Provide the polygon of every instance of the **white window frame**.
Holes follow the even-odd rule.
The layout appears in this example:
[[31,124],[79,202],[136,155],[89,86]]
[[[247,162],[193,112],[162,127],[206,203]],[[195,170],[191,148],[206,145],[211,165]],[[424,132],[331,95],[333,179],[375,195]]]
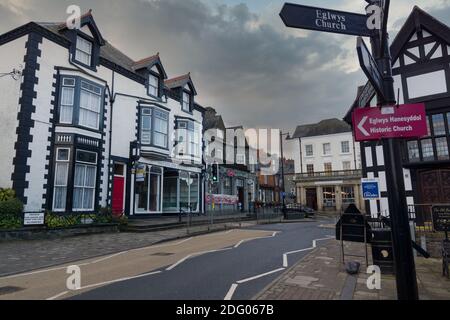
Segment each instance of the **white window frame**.
[[[313,144],[308,144],[306,145],[305,146],[305,157],[313,157],[314,155],[314,149]],[[310,150],[308,150],[309,146],[311,149],[311,153],[307,152]]]
[[[67,208],[67,199],[68,183],[68,179],[70,163],[70,148],[57,148],[56,151],[55,172],[54,180],[53,193],[53,200],[52,207],[54,212],[65,212]],[[57,175],[56,177],[57,168],[59,163],[62,163],[67,164],[66,178],[66,182],[65,185],[57,185],[56,180],[57,182]],[[66,188],[65,203],[65,207],[63,208],[55,208],[56,192],[56,188],[63,188],[65,187]],[[60,160],[58,159],[58,155],[60,150],[67,150],[68,152],[68,156],[67,160]]]
[[[85,175],[84,179],[85,183],[83,184],[86,184],[87,171],[87,167],[91,167],[95,168],[94,173],[94,178],[95,182],[94,187],[80,186],[76,186],[74,180],[73,189],[78,188],[84,189],[83,190],[82,196],[83,195],[81,203],[82,205],[84,202],[84,191],[85,189],[89,189],[93,190],[93,196],[92,203],[90,208],[72,208],[73,211],[76,212],[90,211],[94,211],[95,207],[95,197],[97,178],[97,176],[98,154],[94,152],[80,149],[76,149],[76,155],[74,163],[74,173],[76,170],[77,165],[79,166],[83,166],[85,171],[84,173]],[[79,161],[77,160],[77,156],[78,152],[83,152],[88,153],[95,154],[96,158],[95,163],[91,162],[87,162]]]
[[[169,126],[169,113],[154,109],[153,112],[153,118],[152,120],[154,121],[152,127],[153,136],[152,137],[152,145],[156,147],[167,149],[168,149]],[[155,124],[157,119],[161,121],[167,122],[166,123],[166,132],[157,131],[156,126]],[[165,135],[165,145],[163,146],[156,144],[156,140],[155,137],[156,133],[160,134]],[[163,117],[158,116],[158,112],[166,117],[166,119],[161,118]]]
[[186,112],[190,112],[191,104],[191,94],[189,92],[185,91],[183,91],[182,98],[182,110]]
[[[141,109],[141,120],[140,137],[141,143],[144,145],[151,145],[152,143],[152,138],[153,132],[152,134],[153,126],[153,108],[149,108],[145,107]],[[146,117],[150,118],[150,128],[145,130],[143,130],[144,117]],[[144,140],[143,135],[145,131],[145,134],[148,134],[148,140]]]
[[[341,141],[341,153],[344,154],[349,154],[350,152],[350,142],[348,141]],[[344,146],[345,144],[348,149],[348,151],[346,151],[344,150]]]
[[[323,155],[326,156],[330,156],[332,153],[331,143],[323,143],[322,148],[323,146]],[[327,154],[326,146],[329,146],[329,151]]]
[[[100,119],[102,108],[102,104],[103,90],[101,86],[88,82],[82,79],[81,78],[80,87],[80,94],[79,113],[80,115],[82,109],[90,113],[95,113],[97,116],[96,122],[96,126],[92,126],[88,124],[85,124],[81,123],[81,118],[79,115],[78,124],[78,125],[84,127],[99,130],[100,126]],[[89,106],[89,108],[86,108],[82,107],[81,102],[81,97],[82,91],[84,91],[91,95],[95,95],[99,97],[100,98],[99,100],[98,111],[93,110],[92,106]],[[83,83],[89,86],[93,86],[95,88],[99,89],[99,92],[83,87]]]
[[[159,97],[159,89],[160,81],[159,77],[151,73],[149,75],[148,91],[149,95],[153,96],[154,97]],[[156,81],[156,85],[151,83],[153,82],[150,80],[154,80]],[[154,92],[151,91],[154,90]]]
[[[76,78],[65,77],[62,79],[61,92],[61,97],[60,106],[59,111],[60,109],[59,119],[59,123],[64,124],[72,124],[73,122],[73,117],[75,100],[76,88]],[[65,88],[67,89],[71,89],[72,91],[72,99],[71,104],[63,104],[63,92]],[[71,108],[71,112],[70,121],[63,121],[61,117],[62,112],[60,111],[63,107],[67,108]],[[66,80],[72,80],[74,84],[68,84],[67,85]]]
[[[92,65],[92,61],[93,43],[90,41],[79,35],[77,35],[75,54],[75,60],[85,65],[90,66]],[[84,58],[80,58],[80,55],[86,57],[87,57],[88,62],[87,64],[85,60],[84,62]],[[83,46],[84,45],[88,45],[87,46],[86,50]]]

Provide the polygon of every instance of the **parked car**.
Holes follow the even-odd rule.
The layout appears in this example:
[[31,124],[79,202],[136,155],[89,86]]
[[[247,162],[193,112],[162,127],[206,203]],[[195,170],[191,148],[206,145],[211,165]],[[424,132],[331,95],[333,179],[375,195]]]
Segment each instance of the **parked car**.
[[306,217],[312,216],[316,213],[315,212],[312,208],[299,204],[288,204],[286,205],[287,213],[296,214],[304,213]]

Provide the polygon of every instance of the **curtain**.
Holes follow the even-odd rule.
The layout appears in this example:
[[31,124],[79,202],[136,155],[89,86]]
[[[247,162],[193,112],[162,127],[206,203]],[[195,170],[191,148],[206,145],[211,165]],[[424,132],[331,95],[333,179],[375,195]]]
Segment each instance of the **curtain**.
[[65,123],[72,123],[73,110],[74,98],[74,88],[68,87],[64,87],[62,88],[61,99],[60,118],[60,122]]

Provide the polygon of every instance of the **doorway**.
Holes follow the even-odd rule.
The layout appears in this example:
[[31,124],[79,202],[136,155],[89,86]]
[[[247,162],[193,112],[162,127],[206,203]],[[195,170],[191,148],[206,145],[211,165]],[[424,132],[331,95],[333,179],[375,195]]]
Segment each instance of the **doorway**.
[[112,211],[113,215],[118,216],[122,215],[124,213],[125,195],[125,164],[115,163],[114,166],[113,190],[112,195]]
[[420,199],[420,203],[427,204],[443,204],[450,203],[450,169],[439,169],[437,170],[428,170],[419,172]]
[[306,206],[315,210],[318,210],[317,197],[317,192],[316,188],[307,188],[306,191]]

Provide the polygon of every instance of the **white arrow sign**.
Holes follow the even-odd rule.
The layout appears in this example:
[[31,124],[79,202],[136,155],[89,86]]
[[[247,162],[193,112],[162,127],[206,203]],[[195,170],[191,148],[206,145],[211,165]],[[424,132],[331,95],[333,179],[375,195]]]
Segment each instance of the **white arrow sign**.
[[363,135],[367,137],[371,135],[366,131],[364,127],[363,127],[367,120],[368,120],[368,116],[364,116],[360,122],[357,127],[358,127],[359,131],[360,130]]

